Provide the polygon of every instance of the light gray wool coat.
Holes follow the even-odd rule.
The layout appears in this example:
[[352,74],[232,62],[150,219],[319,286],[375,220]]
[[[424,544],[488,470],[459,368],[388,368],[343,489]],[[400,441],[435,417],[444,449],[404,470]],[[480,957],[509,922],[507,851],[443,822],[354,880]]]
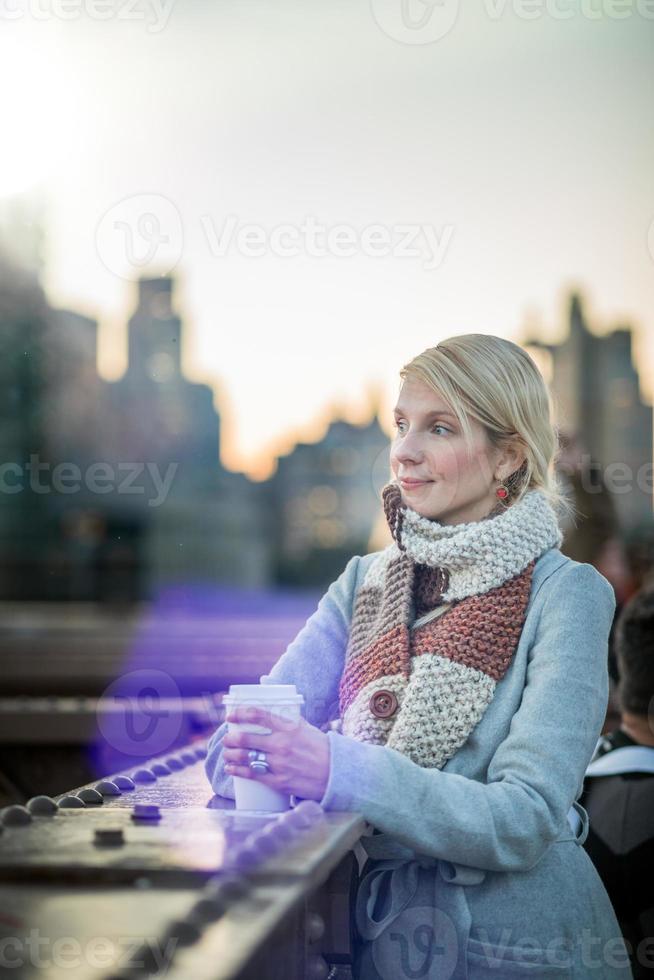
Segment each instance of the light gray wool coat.
[[[397,980],[412,977],[464,980],[567,977],[576,980],[627,980],[632,976],[618,923],[605,888],[582,845],[589,828],[586,811],[576,802],[604,720],[608,697],[607,646],[616,603],[612,586],[592,565],[577,563],[552,547],[536,560],[525,622],[514,657],[479,724],[442,769],[423,768],[392,748],[361,742],[330,729],[330,776],[321,804],[327,810],[360,812],[376,831],[361,842],[369,859],[358,885],[355,917],[359,938],[355,977]],[[294,683],[305,699],[305,718],[317,728],[338,717],[338,687],[343,668],[354,597],[375,554],[353,557],[320,601],[318,608],[266,678],[271,683]],[[226,727],[223,723],[211,737],[205,770],[215,793],[233,798],[233,779],[224,773],[221,744]]]

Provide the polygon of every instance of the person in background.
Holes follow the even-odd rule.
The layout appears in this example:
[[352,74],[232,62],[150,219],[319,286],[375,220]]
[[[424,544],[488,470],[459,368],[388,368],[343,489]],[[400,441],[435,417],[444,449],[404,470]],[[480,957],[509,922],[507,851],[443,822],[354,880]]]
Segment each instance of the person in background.
[[590,825],[585,847],[609,894],[624,936],[629,945],[634,978],[654,978],[654,583],[633,596],[620,613],[616,628],[616,648],[620,678],[617,690],[618,702],[622,713],[619,725],[600,739],[588,769],[580,802],[588,812]]
[[561,523],[564,539],[560,551],[576,561],[593,565],[612,585],[616,598],[616,606],[608,644],[609,700],[602,733],[609,731],[618,724],[619,716],[616,693],[619,679],[615,650],[615,627],[622,607],[636,590],[636,584],[630,568],[616,507],[612,496],[604,481],[600,465],[594,461],[577,433],[571,431],[559,430],[559,451],[556,464],[557,475],[563,492],[574,506],[574,518],[563,513]]
[[602,477],[601,468],[591,457],[577,434],[570,431],[562,430],[558,434],[559,450],[556,464],[557,474],[562,490],[574,503],[575,519],[571,520],[562,514],[561,526],[564,536],[561,552],[580,562],[598,566],[605,545],[619,533],[619,522],[614,501]]

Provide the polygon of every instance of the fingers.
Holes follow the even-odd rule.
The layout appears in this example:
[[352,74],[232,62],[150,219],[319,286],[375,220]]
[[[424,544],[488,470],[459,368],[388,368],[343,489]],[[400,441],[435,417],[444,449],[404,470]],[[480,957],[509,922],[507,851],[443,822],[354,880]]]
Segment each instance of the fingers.
[[301,722],[301,717],[280,715],[253,704],[237,705],[229,711],[224,718],[227,722],[258,725],[270,729],[274,732],[288,732],[296,729]]
[[225,760],[225,770],[227,774],[240,776],[243,778],[250,778],[254,775],[253,771],[249,768],[249,759],[240,757],[236,759]]
[[274,789],[283,791],[287,790],[285,784],[281,777],[273,773],[266,773],[254,772],[247,766],[226,766],[225,771],[229,776],[255,780]]
[[244,760],[241,756],[239,751],[239,756],[238,760],[231,762],[225,761],[225,771],[227,775],[256,780],[275,789],[284,789],[284,782],[282,776],[273,771],[265,773],[259,771],[255,772],[249,766],[249,758],[247,758],[247,752]]
[[238,748],[263,750],[269,752],[281,747],[279,735],[271,734],[256,733],[244,731],[226,732],[222,740],[223,746],[227,748]]
[[[272,755],[279,750],[283,750],[283,746],[279,740],[281,736],[277,734],[264,734],[246,731],[226,732],[222,739],[223,753],[226,771],[230,773],[229,766],[233,765],[248,771],[243,775],[250,776],[254,775],[249,768],[249,760],[248,752],[253,749],[264,750],[272,767]],[[237,776],[242,774],[238,771]]]
[[255,773],[249,768],[248,761],[242,762],[243,761],[227,763],[225,765],[225,771],[228,775],[251,779],[252,778],[262,778],[270,774],[262,773]]
[[[225,749],[224,754],[224,758],[226,765],[235,765],[248,768],[250,760],[248,753],[250,749]],[[267,758],[270,765],[270,757],[267,752]]]
[[[276,766],[290,751],[289,734],[294,740],[299,727],[306,725],[302,717],[283,717],[256,705],[249,704],[235,707],[226,714],[225,721],[237,724],[258,726],[269,731],[253,732],[245,730],[226,732],[222,738],[224,763],[226,774],[248,779],[254,779],[275,789],[286,791],[286,781],[288,777],[276,772]],[[271,768],[270,772],[253,771],[250,767],[248,753],[250,749],[264,750]]]

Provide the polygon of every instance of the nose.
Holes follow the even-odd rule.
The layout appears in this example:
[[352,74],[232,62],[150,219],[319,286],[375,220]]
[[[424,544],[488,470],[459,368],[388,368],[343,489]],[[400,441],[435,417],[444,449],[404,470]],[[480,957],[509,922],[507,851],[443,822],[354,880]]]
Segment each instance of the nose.
[[424,455],[421,438],[413,432],[398,436],[392,450],[392,457],[401,465],[418,463],[423,459]]

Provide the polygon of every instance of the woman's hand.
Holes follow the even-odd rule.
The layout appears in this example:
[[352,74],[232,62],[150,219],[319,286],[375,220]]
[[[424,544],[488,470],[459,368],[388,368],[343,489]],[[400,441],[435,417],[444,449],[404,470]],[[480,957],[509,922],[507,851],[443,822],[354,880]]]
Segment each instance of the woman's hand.
[[[302,718],[296,719],[284,718],[252,705],[241,705],[231,710],[225,717],[226,722],[254,724],[273,730],[271,734],[237,731],[226,732],[222,740],[225,770],[227,774],[256,780],[281,792],[292,794],[301,798],[320,801],[324,795],[329,777],[330,755],[328,736]],[[252,749],[264,750],[271,770],[267,773],[255,772],[249,768],[248,752]]]

